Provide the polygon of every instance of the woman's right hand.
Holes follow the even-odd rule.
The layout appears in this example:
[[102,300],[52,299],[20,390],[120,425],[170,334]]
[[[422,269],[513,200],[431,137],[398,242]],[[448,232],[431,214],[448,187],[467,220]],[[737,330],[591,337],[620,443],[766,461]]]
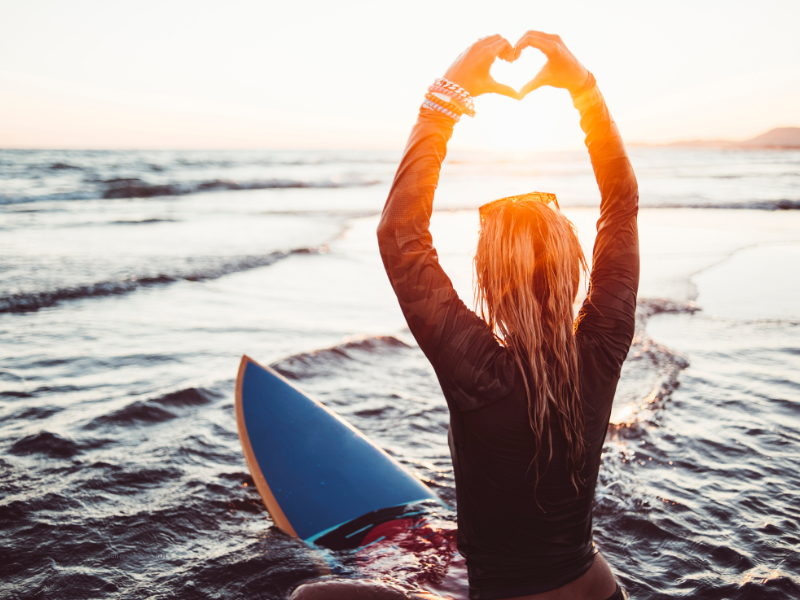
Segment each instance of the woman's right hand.
[[514,49],[506,39],[499,35],[493,35],[479,40],[462,52],[448,69],[443,77],[465,89],[471,96],[475,97],[487,93],[496,93],[508,96],[515,99],[520,99],[517,91],[506,85],[496,82],[490,74],[490,70],[497,57],[512,63],[515,59]]
[[546,63],[535,77],[521,89],[519,95],[521,99],[533,90],[549,85],[553,87],[566,89],[573,93],[580,90],[587,82],[589,75],[588,71],[569,50],[559,36],[536,31],[528,31],[517,43],[514,48],[514,61],[518,58],[523,50],[528,47],[538,48],[548,59]]

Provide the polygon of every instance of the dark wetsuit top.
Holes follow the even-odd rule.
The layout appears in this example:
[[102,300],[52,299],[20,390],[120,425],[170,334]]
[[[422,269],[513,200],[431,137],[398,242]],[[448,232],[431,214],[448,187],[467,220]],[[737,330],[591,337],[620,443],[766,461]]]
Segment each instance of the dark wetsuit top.
[[580,361],[581,395],[585,418],[586,464],[581,474],[586,484],[575,491],[566,468],[566,443],[556,418],[551,419],[552,461],[547,465],[550,448],[544,438],[539,462],[541,476],[535,495],[532,462],[536,442],[528,421],[525,387],[510,352],[499,343],[486,323],[462,303],[440,264],[428,229],[434,194],[454,121],[424,107],[413,129],[377,229],[383,263],[411,331],[434,368],[450,410],[449,444],[455,472],[458,521],[458,549],[466,557],[471,599],[496,599],[543,592],[561,587],[589,570],[596,552],[592,539],[592,506],[602,449],[621,367],[633,339],[639,271],[637,218],[638,186],[617,128],[596,86],[573,101],[581,114],[581,124],[602,198],[588,296],[578,315],[576,335]]

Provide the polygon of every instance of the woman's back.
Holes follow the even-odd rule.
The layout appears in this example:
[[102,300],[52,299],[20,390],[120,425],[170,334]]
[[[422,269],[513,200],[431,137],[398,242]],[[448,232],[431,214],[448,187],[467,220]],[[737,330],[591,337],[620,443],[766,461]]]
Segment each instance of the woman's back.
[[[459,512],[459,548],[469,561],[482,566],[469,572],[471,581],[490,588],[501,582],[504,587],[524,587],[532,581],[548,582],[541,587],[550,587],[551,582],[570,581],[588,569],[595,553],[592,541],[592,507],[601,454],[617,381],[616,371],[590,362],[582,370],[581,400],[583,404],[586,462],[578,477],[584,483],[573,486],[567,459],[567,442],[554,413],[550,417],[550,438],[544,440],[537,460],[540,474],[537,482],[534,469],[535,437],[528,420],[528,399],[521,377],[516,376],[515,385],[506,398],[476,410],[460,412],[450,420],[458,458],[456,487]],[[597,350],[592,343],[586,352],[593,355]]]
[[[449,440],[455,473],[458,516],[458,549],[467,559],[471,598],[496,599],[551,592],[581,579],[591,571],[596,551],[592,542],[591,510],[601,451],[620,370],[633,338],[638,280],[638,188],[622,142],[599,91],[593,84],[574,97],[602,198],[588,296],[575,322],[574,335],[581,411],[546,395],[528,382],[551,371],[550,362],[534,361],[544,373],[527,372],[519,350],[499,341],[495,329],[463,304],[440,265],[428,228],[439,174],[454,120],[423,107],[408,143],[382,215],[377,234],[384,265],[412,333],[435,370],[451,412]],[[579,430],[583,442],[582,463],[575,474],[575,432]],[[572,322],[567,318],[567,343],[572,343]],[[559,377],[554,384],[575,383]],[[562,57],[569,53],[565,48],[556,53]],[[563,374],[570,370],[552,369]]]

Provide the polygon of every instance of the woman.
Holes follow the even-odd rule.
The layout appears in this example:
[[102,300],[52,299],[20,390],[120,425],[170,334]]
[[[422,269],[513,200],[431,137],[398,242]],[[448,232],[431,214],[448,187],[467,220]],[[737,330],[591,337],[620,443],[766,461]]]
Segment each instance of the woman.
[[[381,218],[377,234],[384,265],[412,333],[435,370],[451,412],[449,443],[455,472],[458,518],[458,551],[466,558],[471,599],[610,600],[624,597],[610,569],[592,542],[592,505],[603,443],[621,367],[632,341],[638,280],[637,183],[619,134],[593,78],[557,36],[530,31],[513,47],[498,35],[479,40],[461,55],[431,90],[438,93],[424,104],[409,140]],[[544,84],[569,90],[578,111],[602,198],[588,296],[575,320],[572,310],[585,261],[572,224],[548,201],[551,195],[533,194],[495,201],[481,208],[481,231],[475,260],[479,317],[462,303],[440,265],[428,227],[440,169],[458,115],[471,110],[469,97],[491,92],[517,97],[516,91],[495,82],[488,72],[496,57],[514,61],[527,46],[540,49],[549,59],[544,68],[519,94],[520,98]]]

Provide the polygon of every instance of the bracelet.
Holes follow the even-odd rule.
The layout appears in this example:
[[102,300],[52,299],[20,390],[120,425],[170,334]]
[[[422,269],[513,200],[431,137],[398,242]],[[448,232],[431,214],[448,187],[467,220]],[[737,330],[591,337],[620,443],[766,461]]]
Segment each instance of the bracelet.
[[430,109],[435,110],[441,113],[446,115],[451,118],[456,122],[460,122],[460,116],[444,107],[431,101],[426,99],[422,105]]
[[474,104],[471,96],[465,96],[449,88],[448,88],[435,84],[429,87],[429,91],[432,91],[445,94],[451,97],[455,101],[463,105],[470,110],[474,110]]
[[451,103],[455,104],[465,113],[471,117],[475,117],[475,112],[474,107],[471,103],[468,105],[466,100],[450,89],[435,85],[431,85],[428,89],[430,93],[443,95],[447,97]]
[[455,113],[460,116],[464,113],[463,109],[456,105],[446,101],[438,97],[434,94],[429,93],[425,95],[426,99],[431,101]]
[[462,96],[467,104],[472,108],[472,96],[463,88],[452,82],[444,78],[437,78],[434,83],[435,85],[450,89],[460,96]]
[[428,90],[432,92],[442,93],[447,95],[462,102],[463,104],[467,104],[467,100],[462,96],[453,90],[434,84],[429,86]]
[[[460,86],[444,78],[437,78],[429,88],[423,103],[423,107],[442,113],[453,119],[455,122],[459,122],[462,114],[466,114],[471,117],[475,117],[474,103],[471,95]],[[443,96],[449,99],[445,100]]]
[[426,99],[435,103],[455,113],[459,116],[462,116],[464,113],[463,109],[457,105],[447,101],[438,96],[434,94],[428,94],[424,95]]
[[572,97],[575,98],[584,94],[592,89],[596,83],[596,79],[591,72],[587,71],[588,75],[586,80],[579,90],[575,92],[570,92]]
[[460,122],[460,117],[455,113],[431,101],[426,99],[423,103],[424,107],[434,110],[446,115],[451,118],[456,122]]

